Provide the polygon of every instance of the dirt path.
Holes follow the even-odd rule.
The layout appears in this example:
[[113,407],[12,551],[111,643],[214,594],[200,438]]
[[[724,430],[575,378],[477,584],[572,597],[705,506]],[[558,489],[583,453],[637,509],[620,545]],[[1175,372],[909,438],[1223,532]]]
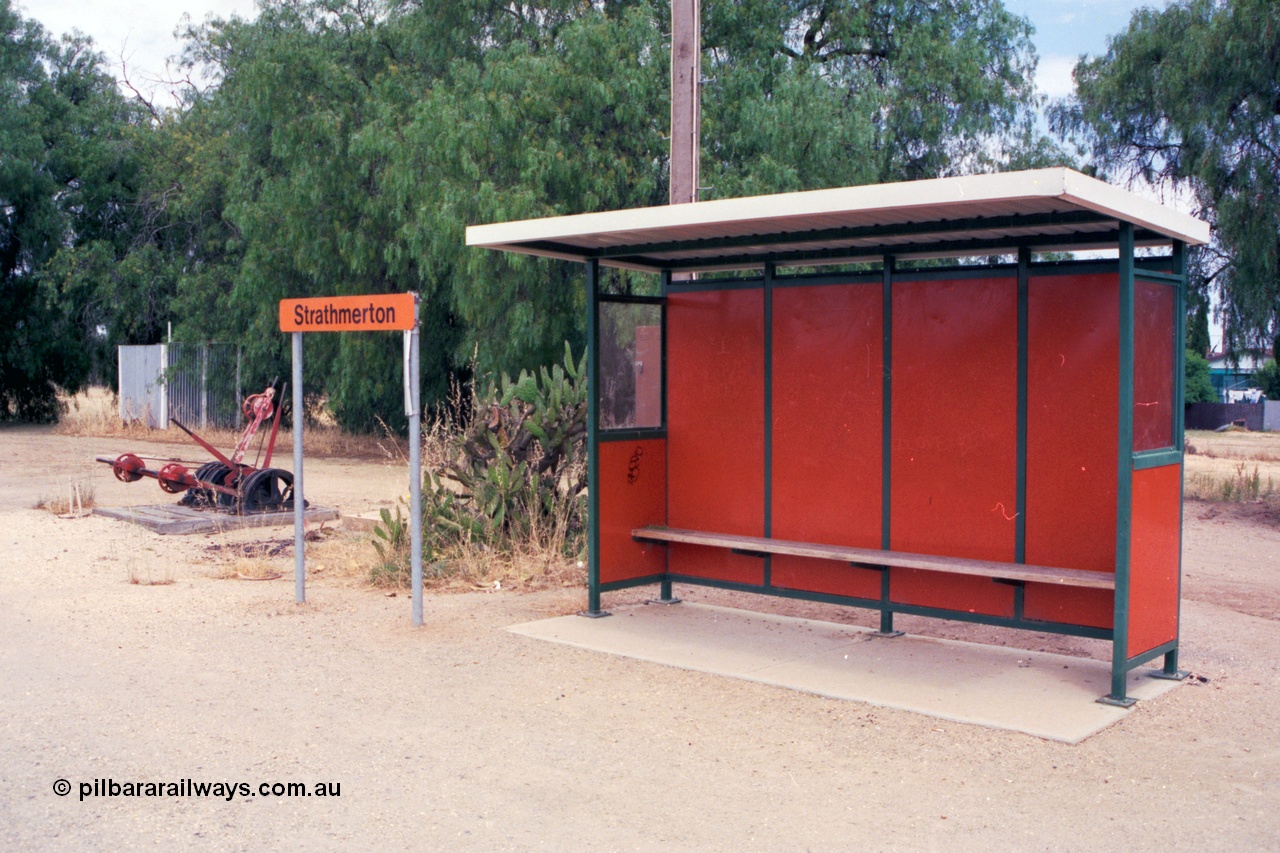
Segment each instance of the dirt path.
[[[163,537],[101,518],[66,520],[30,508],[36,499],[95,469],[76,460],[136,447],[8,429],[0,435],[0,849],[718,849],[1273,849],[1280,834],[1280,527],[1272,516],[1193,503],[1187,507],[1182,663],[1199,677],[1077,747],[535,642],[501,630],[511,624],[581,608],[581,590],[429,596],[424,629],[410,629],[407,599],[313,578],[307,606],[293,605],[291,579],[258,583],[214,579],[205,537]],[[308,493],[349,513],[372,510],[404,489],[404,469],[367,463],[308,462]],[[79,797],[80,785],[97,779],[127,782],[337,783],[341,797]],[[1103,656],[1103,644],[903,618],[907,629]],[[104,504],[159,502],[155,484],[117,485],[100,465],[97,499]],[[786,605],[784,611],[862,622],[861,613],[812,605]],[[689,598],[769,608],[770,601],[683,589]],[[128,575],[169,570],[176,582],[161,586],[130,585]],[[68,797],[52,792],[58,778],[71,782]]]

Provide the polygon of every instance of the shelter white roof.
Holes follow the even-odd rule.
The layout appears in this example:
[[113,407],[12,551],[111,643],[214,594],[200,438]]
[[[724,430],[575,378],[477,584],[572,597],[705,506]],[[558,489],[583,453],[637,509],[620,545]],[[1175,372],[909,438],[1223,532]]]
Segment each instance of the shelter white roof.
[[1048,169],[830,189],[470,226],[466,231],[466,245],[579,261],[597,258],[602,265],[654,271],[756,268],[767,262],[810,265],[876,259],[888,255],[903,258],[1001,254],[1025,245],[1035,251],[1078,250],[1116,247],[1121,222],[1134,225],[1137,245],[1161,245],[1177,240],[1194,246],[1209,241],[1209,225],[1189,215],[1066,168]]

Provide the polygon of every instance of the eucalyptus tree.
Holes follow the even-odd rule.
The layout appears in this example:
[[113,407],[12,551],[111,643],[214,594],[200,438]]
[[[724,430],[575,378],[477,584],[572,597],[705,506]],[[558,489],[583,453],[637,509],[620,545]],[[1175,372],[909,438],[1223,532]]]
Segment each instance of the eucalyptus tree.
[[[286,358],[271,306],[282,296],[404,290],[422,293],[428,397],[442,397],[447,375],[531,368],[557,360],[566,342],[582,347],[584,293],[580,271],[564,263],[465,249],[466,224],[664,204],[667,194],[670,8],[666,0],[462,0],[453,4],[398,0],[266,0],[255,21],[215,20],[188,32],[186,58],[211,70],[215,85],[197,94],[176,127],[213,140],[199,145],[200,156],[216,157],[223,180],[216,222],[227,229],[224,275],[177,275],[174,305],[183,310],[182,333],[239,335],[249,343],[257,369],[281,370]],[[1034,57],[1026,21],[1009,15],[998,2],[704,0],[703,172],[707,198],[944,175],[1047,161],[1060,155],[1032,131]],[[345,334],[309,341],[309,371],[345,425],[366,427],[377,413],[398,425],[397,343]],[[616,275],[607,284],[616,290],[647,286],[634,276]]]
[[114,80],[104,71],[102,59],[82,36],[51,40],[36,22],[23,19],[9,0],[0,0],[0,331],[0,419],[47,420],[56,415],[55,387],[77,389],[104,360],[106,345],[103,324],[111,318],[113,307],[93,283],[70,273],[79,255],[115,258],[125,255],[130,237],[132,202],[140,169],[129,139],[141,116],[117,92]]
[[[1162,10],[1144,9],[1135,12],[1126,31],[1111,39],[1105,55],[1083,59],[1075,68],[1077,95],[1054,108],[1053,127],[1088,148],[1100,174],[1172,185],[1191,196],[1214,230],[1214,243],[1193,255],[1193,280],[1201,291],[1213,290],[1220,299],[1228,343],[1236,348],[1280,346],[1280,5],[1270,0],[1178,0]],[[1204,293],[1197,299],[1201,312],[1208,310]]]

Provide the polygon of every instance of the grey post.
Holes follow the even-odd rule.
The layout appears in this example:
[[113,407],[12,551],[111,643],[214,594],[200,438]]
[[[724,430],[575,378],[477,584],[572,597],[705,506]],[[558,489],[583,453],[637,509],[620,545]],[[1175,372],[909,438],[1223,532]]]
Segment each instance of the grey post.
[[302,354],[302,332],[292,332],[293,423],[294,481],[293,486],[295,550],[295,594],[297,604],[305,603],[305,550],[304,517],[305,506],[303,486],[303,404],[302,377],[303,373]]
[[410,523],[411,547],[412,620],[414,627],[423,625],[422,552],[421,452],[421,427],[419,366],[419,331],[415,322],[415,327],[406,334],[407,359],[405,367],[406,396],[410,450],[410,483],[411,517]]

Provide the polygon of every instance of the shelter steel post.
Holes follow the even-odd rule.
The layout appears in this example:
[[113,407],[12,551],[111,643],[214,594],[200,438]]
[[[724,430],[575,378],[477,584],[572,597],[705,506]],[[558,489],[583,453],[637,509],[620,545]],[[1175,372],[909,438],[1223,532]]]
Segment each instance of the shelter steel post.
[[[1173,274],[1179,278],[1175,303],[1174,378],[1175,397],[1173,410],[1174,422],[1173,436],[1175,447],[1181,451],[1185,445],[1185,367],[1186,345],[1186,268],[1185,243],[1175,240],[1172,245],[1171,261]],[[1178,651],[1180,638],[1169,652],[1165,653],[1161,670],[1153,673],[1153,677],[1180,681],[1188,677],[1189,672],[1178,667]],[[1180,637],[1182,589],[1182,549],[1179,547],[1178,580],[1178,629],[1176,637]],[[1182,505],[1185,486],[1185,475],[1180,489],[1179,505]],[[1181,543],[1181,520],[1179,538]]]
[[292,332],[293,421],[293,455],[294,478],[293,485],[295,554],[295,599],[298,604],[305,603],[305,544],[304,521],[305,506],[303,480],[303,403],[302,380],[303,369],[302,332]]
[[412,623],[416,627],[423,625],[421,491],[421,427],[419,365],[420,350],[419,343],[419,331],[416,325],[413,329],[405,333],[406,360],[405,371],[406,375],[410,456],[409,462],[410,474],[411,524],[410,531],[411,541]]
[[1111,692],[1097,701],[1123,707],[1130,707],[1136,701],[1127,697],[1129,598],[1132,527],[1133,436],[1135,346],[1135,317],[1134,228],[1131,223],[1122,222],[1119,227],[1119,357],[1118,372],[1119,406],[1117,473],[1117,520],[1111,686]]
[[587,261],[587,340],[588,402],[587,425],[588,482],[588,608],[580,614],[594,619],[611,614],[601,609],[601,591],[599,555],[599,518],[600,498],[598,444],[599,383],[598,337],[599,286],[599,261],[593,258]]
[[[661,390],[661,423],[666,436],[667,420],[667,358],[668,338],[667,301],[673,276],[670,270],[661,273],[661,292],[662,301],[661,314],[661,353],[662,367]],[[672,583],[669,573],[669,548],[664,550],[667,561],[664,565],[664,573],[660,582],[659,597],[654,603],[667,604],[681,604],[681,599],[674,596]]]
[[[887,551],[891,546],[891,518],[892,404],[892,286],[896,262],[894,256],[886,255],[882,262],[882,405],[881,548]],[[889,567],[880,565],[880,627],[875,636],[890,638],[902,636],[903,632],[894,628],[894,611],[891,605],[891,579]]]

